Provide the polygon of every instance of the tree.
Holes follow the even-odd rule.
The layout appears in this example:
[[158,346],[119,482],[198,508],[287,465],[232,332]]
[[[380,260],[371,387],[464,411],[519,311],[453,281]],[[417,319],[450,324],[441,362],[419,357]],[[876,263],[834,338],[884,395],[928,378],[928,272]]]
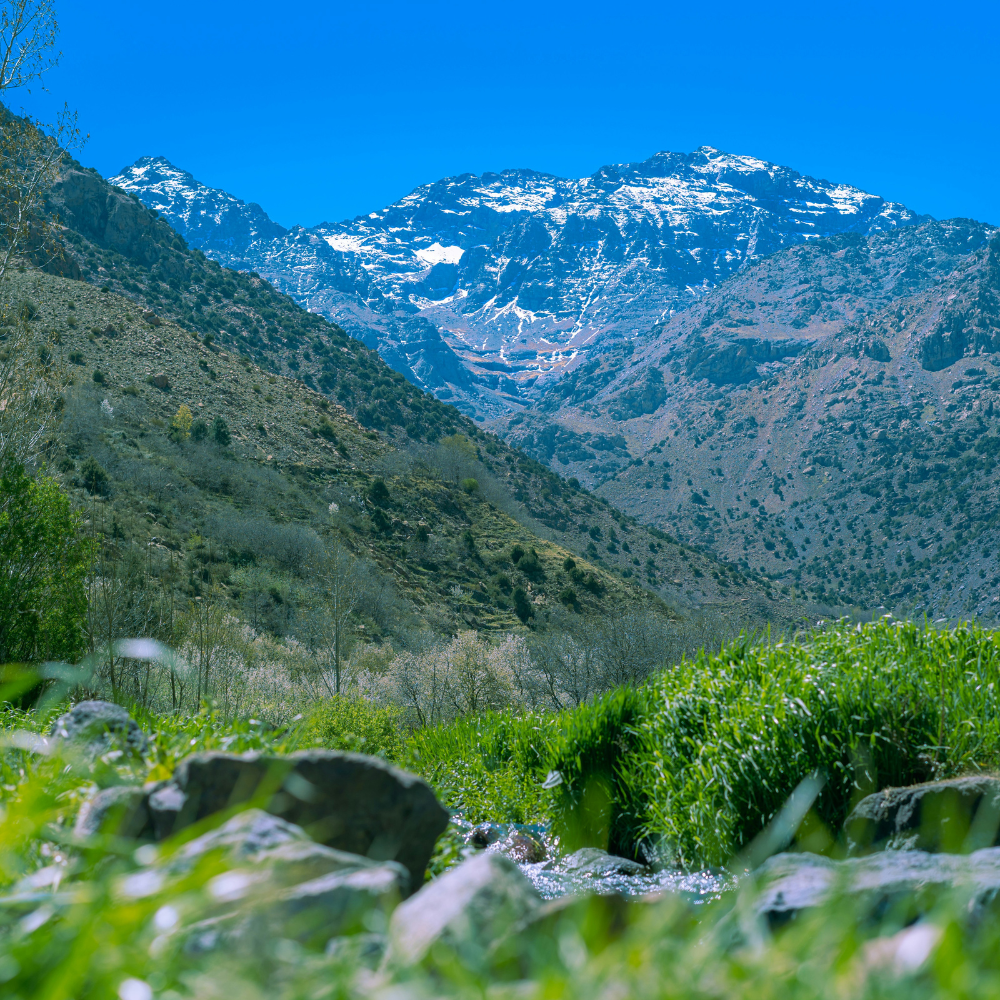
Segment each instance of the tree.
[[[44,430],[46,413],[44,384],[37,367],[45,362],[29,349],[29,329],[38,308],[17,301],[7,282],[11,265],[28,254],[37,261],[54,258],[62,252],[58,247],[58,229],[46,212],[46,196],[59,171],[65,149],[81,145],[75,117],[66,110],[53,126],[15,115],[0,103],[0,322],[8,329],[0,359],[0,468],[29,467]],[[50,0],[8,0],[0,6],[0,100],[8,101],[8,93],[32,84],[59,61],[54,49],[58,27]]]
[[477,452],[475,446],[465,434],[454,434],[444,437],[440,440],[438,452],[443,469],[447,477],[458,483],[462,477],[463,472],[473,470],[477,461]]
[[83,652],[87,606],[85,579],[92,557],[92,544],[79,535],[79,516],[73,513],[68,498],[51,478],[32,479],[21,466],[9,466],[0,476],[0,663],[76,659]]
[[228,447],[231,442],[231,435],[227,424],[222,416],[216,416],[212,428],[212,436],[216,444],[220,449]]
[[174,416],[171,422],[169,434],[171,439],[180,443],[185,441],[189,438],[193,421],[193,416],[192,412],[185,404],[181,404]]
[[335,683],[333,693],[341,695],[341,663],[348,633],[350,616],[356,608],[361,596],[361,582],[356,561],[353,554],[335,542],[327,553],[320,573],[327,591],[330,610],[329,624],[333,640],[332,646]]
[[197,443],[205,440],[208,434],[208,425],[203,419],[197,419],[192,423],[190,432],[192,440]]

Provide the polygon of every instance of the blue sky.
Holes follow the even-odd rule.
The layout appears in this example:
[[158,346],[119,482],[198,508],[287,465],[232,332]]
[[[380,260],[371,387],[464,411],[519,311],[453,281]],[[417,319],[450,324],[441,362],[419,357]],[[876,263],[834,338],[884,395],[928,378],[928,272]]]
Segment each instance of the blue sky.
[[993,2],[730,2],[563,2],[320,2],[260,3],[255,0],[175,0],[166,4],[141,4],[133,0],[58,0],[63,59],[48,79],[49,94],[11,100],[41,114],[65,100],[77,110],[90,139],[81,159],[107,176],[145,154],[162,154],[206,183],[258,202],[283,225],[335,221],[379,208],[423,183],[454,174],[527,166],[565,176],[587,176],[605,163],[638,160],[662,149],[686,151],[703,144],[776,161],[815,176],[851,183],[941,218],[961,215],[1000,224],[1000,6]]

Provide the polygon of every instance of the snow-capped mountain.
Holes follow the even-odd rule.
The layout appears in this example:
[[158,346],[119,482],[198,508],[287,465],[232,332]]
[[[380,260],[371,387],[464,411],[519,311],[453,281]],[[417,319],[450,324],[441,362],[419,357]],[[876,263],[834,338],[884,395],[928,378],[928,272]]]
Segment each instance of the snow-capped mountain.
[[191,174],[176,167],[163,157],[143,157],[108,180],[113,184],[139,195],[144,204],[158,212],[194,247],[213,257],[221,258],[227,255],[238,258],[284,236],[288,230],[272,221],[257,203],[246,203],[221,190],[210,188],[198,182]]
[[475,416],[493,416],[531,401],[609,337],[634,337],[681,310],[746,264],[788,246],[846,232],[867,235],[924,221],[904,207],[846,185],[815,179],[764,161],[703,147],[689,154],[662,152],[641,163],[607,166],[585,179],[565,179],[528,170],[458,176],[420,187],[393,205],[349,221],[281,230],[258,208],[201,185],[162,159],[143,159],[111,180],[161,212],[191,243],[228,266],[256,270],[310,309],[325,315],[375,347],[398,371]]

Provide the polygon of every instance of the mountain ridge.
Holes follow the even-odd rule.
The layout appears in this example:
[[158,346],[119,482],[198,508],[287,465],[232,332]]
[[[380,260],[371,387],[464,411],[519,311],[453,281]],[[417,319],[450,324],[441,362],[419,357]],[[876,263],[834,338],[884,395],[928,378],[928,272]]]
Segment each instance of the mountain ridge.
[[[823,232],[889,230],[923,219],[899,205],[849,186],[816,180],[785,167],[704,147],[689,154],[661,152],[637,164],[606,165],[589,177],[573,180],[525,169],[447,178],[419,187],[394,204],[353,220],[293,228],[266,245],[247,241],[247,250],[206,249],[228,266],[259,272],[305,307],[331,318],[375,349],[410,380],[481,420],[533,404],[558,377],[580,365],[594,346],[609,336],[629,336],[685,306],[751,259]],[[152,205],[154,189],[130,168],[110,180]],[[189,221],[165,204],[165,216],[190,237]]]

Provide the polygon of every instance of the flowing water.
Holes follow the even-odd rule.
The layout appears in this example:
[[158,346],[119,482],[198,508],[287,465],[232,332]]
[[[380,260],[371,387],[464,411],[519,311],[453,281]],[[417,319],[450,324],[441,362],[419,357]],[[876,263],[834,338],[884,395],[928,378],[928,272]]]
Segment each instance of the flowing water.
[[475,827],[459,816],[453,816],[452,823],[454,830],[468,846],[467,853],[480,849],[504,854],[512,858],[543,898],[550,899],[572,894],[617,894],[625,896],[640,897],[667,891],[678,894],[695,903],[708,902],[736,883],[731,873],[718,870],[689,872],[667,867],[657,868],[644,866],[597,851],[585,851],[570,855],[561,850],[559,843],[545,826],[521,824],[485,824]]

